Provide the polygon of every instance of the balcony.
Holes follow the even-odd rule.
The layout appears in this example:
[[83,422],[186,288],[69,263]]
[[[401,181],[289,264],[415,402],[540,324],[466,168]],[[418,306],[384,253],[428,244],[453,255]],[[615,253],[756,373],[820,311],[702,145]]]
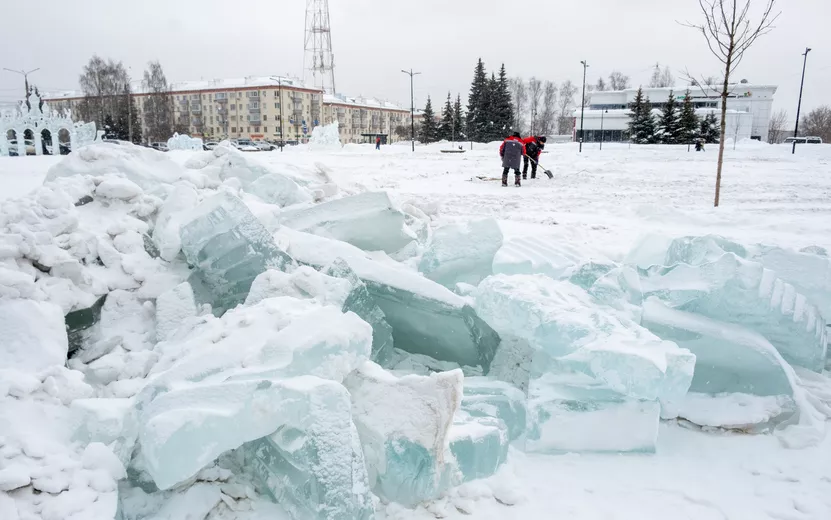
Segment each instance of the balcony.
[[203,121],[199,118],[195,118],[191,120],[191,122],[192,126],[199,127],[201,127],[203,123]]
[[255,113],[259,114],[261,110],[259,107],[254,108],[250,107],[249,106],[248,111],[251,113]]
[[201,113],[201,105],[192,105],[190,108],[190,112],[193,114],[197,114]]
[[303,113],[302,109],[294,109],[292,113],[292,117],[296,119],[298,118],[302,118],[303,114]]
[[218,108],[217,110],[217,114],[226,115],[227,115],[228,111],[228,109],[226,108]]

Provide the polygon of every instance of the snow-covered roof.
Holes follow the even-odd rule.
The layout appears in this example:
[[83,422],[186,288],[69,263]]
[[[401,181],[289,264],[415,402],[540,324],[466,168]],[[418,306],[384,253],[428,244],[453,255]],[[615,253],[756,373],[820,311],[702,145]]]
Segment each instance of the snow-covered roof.
[[374,109],[398,110],[405,111],[409,111],[409,109],[390,102],[373,98],[355,97],[351,97],[341,94],[332,95],[326,94],[323,99],[324,104],[338,104],[342,105]]

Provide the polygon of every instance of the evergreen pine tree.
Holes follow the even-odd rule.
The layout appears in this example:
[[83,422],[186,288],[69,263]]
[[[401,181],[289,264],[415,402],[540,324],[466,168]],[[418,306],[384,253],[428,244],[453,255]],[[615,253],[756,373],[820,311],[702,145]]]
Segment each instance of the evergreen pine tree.
[[446,140],[451,141],[454,137],[454,110],[451,101],[451,94],[448,92],[446,103],[442,113],[442,119],[439,125],[438,132],[438,138],[441,140]]
[[487,86],[485,92],[484,100],[482,104],[482,109],[486,116],[481,129],[484,142],[489,142],[500,139],[501,131],[497,127],[497,120],[496,122],[497,113],[498,81],[493,73],[487,82]]
[[637,92],[635,100],[629,106],[630,112],[629,133],[631,141],[640,144],[647,144],[655,141],[655,123],[652,114],[652,107],[647,96],[645,97],[641,87]]
[[701,121],[700,132],[700,138],[704,140],[707,143],[718,143],[720,138],[720,127],[717,119],[715,113],[711,112]]
[[460,95],[457,95],[456,101],[454,105],[454,127],[456,138],[457,140],[461,140],[466,137]]
[[483,112],[488,82],[483,61],[480,58],[474,72],[474,77],[469,95],[466,122],[467,133],[470,140],[479,141],[483,141],[482,129],[487,115]]
[[658,141],[664,144],[675,144],[680,142],[681,134],[680,122],[677,103],[673,91],[670,91],[667,101],[662,111],[659,121]]
[[438,126],[435,120],[435,115],[432,107],[431,98],[428,96],[427,102],[423,114],[422,122],[418,140],[425,144],[435,142],[438,137]]
[[494,121],[492,138],[495,140],[500,140],[509,135],[512,129],[514,118],[514,112],[509,83],[504,63],[503,63],[500,69],[499,75],[493,87],[492,98],[493,96],[493,119]]
[[690,143],[697,139],[699,135],[700,122],[695,110],[689,89],[687,90],[684,99],[680,115],[680,143]]

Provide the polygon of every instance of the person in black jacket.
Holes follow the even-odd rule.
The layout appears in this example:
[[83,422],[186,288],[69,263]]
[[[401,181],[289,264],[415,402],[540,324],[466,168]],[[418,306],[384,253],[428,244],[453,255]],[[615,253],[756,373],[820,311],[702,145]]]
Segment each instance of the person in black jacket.
[[527,180],[527,175],[529,163],[531,161],[531,179],[535,179],[539,158],[547,140],[545,136],[531,136],[523,139],[526,149],[526,153],[523,159],[523,167],[522,178]]

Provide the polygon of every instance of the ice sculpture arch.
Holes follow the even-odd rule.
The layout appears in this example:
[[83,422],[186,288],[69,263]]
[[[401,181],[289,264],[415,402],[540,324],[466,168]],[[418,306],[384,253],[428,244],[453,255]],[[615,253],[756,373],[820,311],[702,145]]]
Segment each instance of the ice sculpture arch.
[[[22,101],[17,110],[0,114],[0,156],[8,156],[13,150],[20,156],[26,156],[26,130],[31,132],[36,155],[43,155],[44,149],[42,141],[42,131],[48,130],[52,140],[52,153],[60,154],[60,141],[61,131],[66,131],[69,136],[70,149],[76,149],[96,141],[103,132],[97,131],[95,123],[74,123],[71,118],[71,110],[61,112],[51,109],[45,102],[41,111],[40,104],[41,98],[35,93],[28,96],[29,105]],[[12,150],[12,146],[9,140],[9,131],[14,131],[16,142],[16,149]]]

